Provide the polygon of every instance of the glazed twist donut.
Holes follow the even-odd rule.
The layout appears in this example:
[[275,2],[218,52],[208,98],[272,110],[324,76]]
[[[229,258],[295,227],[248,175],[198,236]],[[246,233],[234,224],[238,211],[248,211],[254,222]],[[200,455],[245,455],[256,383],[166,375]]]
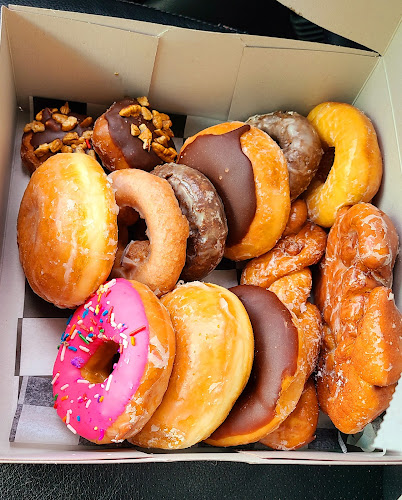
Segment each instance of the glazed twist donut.
[[358,432],[387,408],[402,370],[402,316],[395,305],[391,289],[393,268],[398,249],[398,235],[389,217],[371,204],[360,203],[349,208],[341,209],[329,234],[326,254],[320,268],[320,276],[315,295],[316,302],[322,313],[326,326],[317,385],[320,406],[329,416],[338,429],[346,433]]
[[284,231],[282,234],[282,238],[291,234],[297,234],[302,228],[307,220],[308,215],[306,202],[300,198],[292,202],[289,217]]
[[323,229],[311,222],[307,222],[297,234],[291,234],[279,240],[273,249],[260,257],[252,260],[246,265],[242,273],[241,280],[241,284],[251,284],[268,288],[275,280],[288,274],[305,268],[318,262],[321,258],[325,249],[326,239],[326,234]]
[[[178,280],[186,260],[186,244],[189,233],[189,226],[187,220],[180,210],[177,200],[171,187],[167,181],[149,173],[136,169],[120,169],[108,175],[115,193],[116,201],[120,208],[129,207],[135,209],[146,222],[149,241],[134,241],[127,246],[120,259],[115,261],[111,275],[113,277],[123,277],[127,279],[134,279],[147,285],[158,296],[172,290]],[[125,229],[120,239],[120,247],[128,243],[121,240],[128,235]],[[122,219],[120,224],[125,226]]]
[[335,155],[333,164],[326,179],[321,180],[320,169],[307,190],[306,195],[309,217],[314,222],[325,227],[331,227],[334,222],[337,212],[341,207],[355,204],[361,201],[368,202],[372,199],[378,190],[382,176],[382,160],[375,130],[369,118],[356,108],[348,104],[332,102],[325,102],[315,107],[307,117],[319,134],[324,149],[335,147]]
[[293,450],[298,449],[306,445],[315,439],[315,432],[317,427],[319,414],[319,407],[314,380],[311,376],[306,383],[305,387],[295,409],[278,428],[259,441],[263,444],[277,450]]

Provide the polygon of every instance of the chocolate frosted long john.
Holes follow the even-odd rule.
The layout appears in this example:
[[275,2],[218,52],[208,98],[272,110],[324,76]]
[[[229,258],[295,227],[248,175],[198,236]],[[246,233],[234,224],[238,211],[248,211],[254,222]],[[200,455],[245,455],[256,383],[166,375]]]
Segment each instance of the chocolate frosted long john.
[[241,136],[250,129],[250,125],[245,125],[226,133],[217,135],[209,134],[200,135],[183,149],[179,157],[178,162],[196,169],[208,177],[215,187],[223,202],[228,223],[228,234],[227,245],[231,246],[240,242],[247,233],[256,213],[256,198],[253,168],[249,159],[244,153],[241,146]]
[[[275,294],[263,288],[250,285],[240,285],[230,289],[242,302],[249,316],[253,328],[255,344],[255,353],[252,371],[248,383],[224,422],[208,439],[208,443],[220,446],[245,444],[259,440],[267,433],[263,431],[276,415],[276,407],[281,393],[284,377],[296,375],[299,345],[297,329],[293,323],[289,312]],[[236,442],[222,442],[231,438]]]

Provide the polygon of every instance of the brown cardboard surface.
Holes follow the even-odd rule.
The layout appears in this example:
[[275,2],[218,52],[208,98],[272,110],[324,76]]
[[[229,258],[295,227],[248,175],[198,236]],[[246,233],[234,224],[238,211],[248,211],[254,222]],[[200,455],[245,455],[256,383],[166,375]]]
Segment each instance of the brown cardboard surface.
[[[18,12],[5,10],[0,51],[0,103],[5,104],[5,117],[13,123],[16,110],[14,81],[19,104],[26,106],[30,95],[36,94],[107,105],[127,93],[134,95],[149,94],[159,109],[213,118],[217,120],[248,118],[251,114],[283,107],[305,113],[314,105],[325,99],[355,101],[372,118],[378,130],[387,170],[383,188],[378,198],[381,208],[391,211],[401,233],[400,204],[401,178],[400,173],[397,125],[392,106],[398,91],[397,49],[391,45],[384,60],[360,51],[327,49],[311,50],[311,44],[286,41],[281,49],[278,40],[245,38],[235,35],[216,34],[152,25],[147,28],[141,23],[91,16],[101,25],[81,19],[71,19],[67,13],[52,15],[52,11],[22,9]],[[0,302],[6,314],[0,344],[4,375],[0,380],[0,408],[5,422],[0,427],[0,461],[75,462],[128,461],[220,460],[243,461],[253,463],[390,463],[402,460],[402,455],[320,453],[300,451],[287,454],[266,451],[208,452],[202,449],[166,454],[145,455],[140,451],[62,450],[36,446],[9,446],[8,435],[17,400],[18,378],[14,376],[16,319],[23,316],[21,302],[14,299],[24,295],[25,281],[18,259],[15,232],[17,214],[15,210],[7,214],[5,238],[9,243],[3,256],[0,293]],[[17,163],[20,137],[12,141],[13,128],[0,144],[0,166],[7,169],[12,148]],[[11,175],[11,188],[17,200],[21,198],[28,179],[26,173],[16,163]],[[48,62],[56,57],[56,68],[50,67]],[[67,61],[69,72],[64,71],[62,67]],[[4,37],[7,28],[10,44]]]
[[278,0],[291,9],[297,14],[328,30],[341,35],[371,49],[383,54],[391,40],[393,34],[401,20],[402,12],[402,3],[398,0],[389,0],[382,2],[375,0],[343,0],[320,2],[313,0]]

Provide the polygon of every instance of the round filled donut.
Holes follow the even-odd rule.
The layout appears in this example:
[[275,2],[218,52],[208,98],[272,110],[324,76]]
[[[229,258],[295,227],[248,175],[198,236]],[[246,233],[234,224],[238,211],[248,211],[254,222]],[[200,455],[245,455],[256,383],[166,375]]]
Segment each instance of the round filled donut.
[[290,194],[291,200],[296,199],[307,188],[318,169],[323,152],[320,139],[316,131],[309,121],[304,116],[292,111],[285,112],[279,111],[251,117],[245,122],[264,131],[278,143],[282,150],[286,159],[289,173]]
[[166,180],[138,169],[122,169],[109,174],[111,185],[115,193],[115,198],[120,209],[127,207],[134,209],[146,223],[149,241],[133,241],[129,243],[121,239],[127,236],[127,231],[123,231],[119,238],[119,247],[125,248],[124,252],[118,254],[121,258],[115,261],[111,276],[135,280],[145,284],[150,287],[155,294],[159,296],[173,289],[179,278],[186,260],[186,245],[189,232],[189,226],[186,218],[182,213],[172,188]]
[[241,301],[247,311],[253,328],[255,343],[255,353],[252,371],[248,383],[225,420],[205,442],[215,446],[236,446],[256,442],[273,430],[293,411],[301,395],[305,383],[306,373],[306,364],[303,358],[303,342],[293,321],[291,314],[274,293],[257,286],[241,285],[230,289]]
[[324,227],[331,227],[340,208],[362,202],[369,202],[378,191],[382,176],[382,158],[373,124],[365,114],[353,106],[345,103],[331,102],[324,102],[313,109],[307,117],[319,134],[324,150],[334,148],[335,154],[332,166],[323,180],[320,168],[307,190],[305,198],[307,202],[309,217],[312,221]]
[[253,361],[254,345],[253,334],[249,318],[245,309],[235,294],[217,285],[195,282],[182,285],[160,299],[170,314],[176,335],[176,355],[172,373],[167,390],[161,404],[143,429],[129,441],[134,444],[147,448],[180,449],[192,446],[208,437],[224,420],[246,384],[249,377]]
[[20,260],[27,279],[34,292],[47,301],[61,308],[71,308],[82,304],[107,278],[112,268],[117,247],[117,207],[112,189],[105,173],[96,160],[84,154],[61,153],[49,158],[34,172],[26,189],[19,210],[17,226],[17,238]]
[[187,165],[200,171],[212,182],[223,202],[228,224],[228,235],[226,243],[225,257],[235,261],[248,259],[261,255],[273,247],[285,228],[290,209],[289,183],[286,160],[279,146],[263,131],[242,122],[227,122],[205,129],[186,140],[179,154],[178,163]]
[[182,212],[186,217],[189,223],[190,233],[187,242],[186,263],[181,273],[181,279],[188,281],[196,281],[205,277],[216,267],[223,257],[227,232],[227,223],[223,205],[213,185],[201,172],[187,166],[170,163],[155,168],[151,173],[167,180],[173,189]]
[[150,171],[157,165],[176,160],[177,155],[172,138],[174,134],[171,129],[172,123],[168,115],[151,108],[147,97],[139,97],[135,99],[127,98],[114,104],[96,120],[93,132],[93,147],[107,170],[112,171],[120,169],[135,168]]
[[62,337],[57,358],[54,365],[52,385],[57,413],[70,431],[98,444],[116,443],[134,435],[145,425],[159,404],[167,387],[173,363],[175,348],[174,332],[168,313],[148,287],[137,282],[117,279],[100,286],[96,293],[82,306],[72,316]]
[[31,174],[45,161],[50,157],[58,153],[84,152],[96,158],[91,143],[93,118],[88,116],[71,112],[68,102],[59,108],[45,108],[38,112],[33,121],[25,125],[22,140],[20,153],[23,164],[26,166]]

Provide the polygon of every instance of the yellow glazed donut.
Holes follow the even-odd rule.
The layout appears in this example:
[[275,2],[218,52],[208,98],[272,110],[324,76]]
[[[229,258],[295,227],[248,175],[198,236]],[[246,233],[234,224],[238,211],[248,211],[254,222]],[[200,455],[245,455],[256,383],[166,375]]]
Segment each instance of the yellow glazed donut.
[[82,304],[107,278],[112,268],[117,246],[117,208],[112,189],[103,170],[97,161],[85,154],[61,153],[49,158],[33,173],[22,200],[18,216],[17,235],[20,259],[24,272],[31,287],[39,296],[61,308],[71,308]]
[[252,368],[254,351],[254,340],[252,327],[246,310],[235,294],[228,290],[217,285],[198,282],[183,284],[161,298],[162,302],[170,314],[176,335],[176,355],[168,387],[161,404],[142,430],[129,441],[144,448],[181,449],[191,446],[208,437],[225,419],[247,382]]
[[382,176],[382,160],[375,130],[369,118],[357,108],[345,103],[325,102],[315,107],[309,114],[307,118],[316,129],[323,144],[324,149],[335,148],[335,156],[333,164],[326,179],[321,168],[307,190],[306,199],[310,220],[324,227],[332,227],[338,210],[342,207],[355,204],[361,201],[366,202],[370,201],[378,191]]

